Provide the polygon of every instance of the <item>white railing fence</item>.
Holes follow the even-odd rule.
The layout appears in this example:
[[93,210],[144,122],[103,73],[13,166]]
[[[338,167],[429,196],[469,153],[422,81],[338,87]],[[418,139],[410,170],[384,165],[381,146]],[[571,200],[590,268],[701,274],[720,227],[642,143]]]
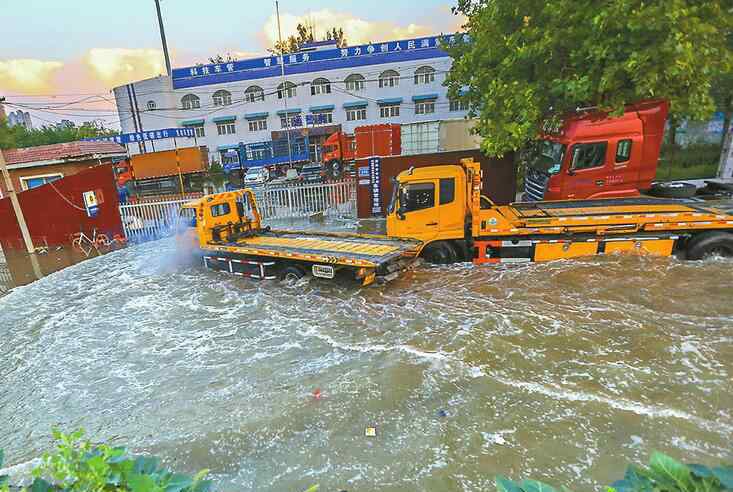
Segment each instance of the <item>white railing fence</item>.
[[[272,219],[306,217],[316,214],[356,217],[356,184],[353,179],[331,183],[261,186],[254,188],[255,196],[263,220]],[[142,242],[172,235],[175,231],[181,207],[187,200],[170,200],[164,201],[120,205],[119,209],[125,235],[130,242]]]

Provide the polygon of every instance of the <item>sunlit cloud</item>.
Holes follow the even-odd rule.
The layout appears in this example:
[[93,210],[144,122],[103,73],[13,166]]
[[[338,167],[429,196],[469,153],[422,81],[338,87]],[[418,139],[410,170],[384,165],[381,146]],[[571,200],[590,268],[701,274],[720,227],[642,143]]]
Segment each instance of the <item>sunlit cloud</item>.
[[158,49],[97,48],[91,48],[83,59],[83,63],[91,71],[93,76],[108,86],[112,87],[139,80],[157,76],[166,72],[162,51]]
[[[300,16],[288,13],[282,13],[280,17],[283,39],[290,35],[296,34],[298,23],[314,26],[314,31],[316,39],[322,39],[326,31],[334,27],[343,29],[345,38],[349,44],[358,44],[388,40],[414,37],[435,34],[435,30],[432,26],[412,23],[402,25],[389,21],[370,21],[357,17],[349,12],[338,12],[327,9],[323,9]],[[262,34],[264,43],[270,48],[278,40],[277,20],[274,14],[265,23]]]
[[57,61],[49,61],[34,59],[12,59],[8,60],[0,60],[0,90],[31,94],[45,92],[52,88],[52,81],[54,74],[65,65]]

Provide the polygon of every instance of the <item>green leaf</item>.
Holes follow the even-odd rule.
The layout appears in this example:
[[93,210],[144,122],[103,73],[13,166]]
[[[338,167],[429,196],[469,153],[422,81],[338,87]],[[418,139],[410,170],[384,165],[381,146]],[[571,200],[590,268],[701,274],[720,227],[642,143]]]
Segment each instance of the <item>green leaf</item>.
[[714,475],[726,489],[733,490],[733,467],[716,467],[711,470]]
[[194,482],[193,478],[187,475],[181,474],[173,474],[170,478],[166,483],[165,488],[165,492],[179,492],[191,486]]
[[521,489],[525,492],[557,492],[554,488],[542,482],[534,480],[523,480]]
[[522,492],[522,489],[513,481],[502,475],[496,475],[496,486],[498,492]]
[[9,476],[7,475],[0,475],[0,487],[2,487],[4,485],[9,483]]
[[655,472],[661,476],[661,478],[666,478],[672,481],[682,490],[689,490],[691,485],[690,476],[691,473],[689,468],[683,464],[664,454],[659,452],[654,452],[651,457],[650,462],[650,468]]
[[688,467],[695,476],[702,478],[713,477],[713,472],[709,468],[703,465],[697,464],[689,464]]
[[47,492],[52,490],[52,485],[48,482],[41,478],[36,477],[30,487],[30,492]]
[[319,484],[316,484],[309,487],[309,488],[304,491],[305,492],[316,492],[319,488]]
[[130,476],[127,481],[129,488],[131,492],[152,492],[155,488],[155,483],[152,477],[146,474],[135,473]]
[[148,456],[140,456],[135,459],[133,471],[134,470],[136,473],[149,475],[155,472],[160,464],[160,460],[156,457]]

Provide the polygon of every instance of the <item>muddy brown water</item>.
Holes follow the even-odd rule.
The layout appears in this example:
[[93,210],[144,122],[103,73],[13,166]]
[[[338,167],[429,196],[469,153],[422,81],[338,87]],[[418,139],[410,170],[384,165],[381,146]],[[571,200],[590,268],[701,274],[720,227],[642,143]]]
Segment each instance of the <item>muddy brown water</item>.
[[[50,448],[50,427],[85,428],[93,439],[128,445],[134,452],[159,454],[170,467],[191,473],[208,467],[222,490],[297,491],[319,482],[320,490],[447,491],[492,490],[497,472],[516,478],[531,477],[587,491],[622,477],[627,461],[644,461],[656,449],[688,462],[715,464],[732,460],[730,444],[733,437],[733,262],[720,259],[686,263],[675,259],[614,256],[504,267],[420,266],[386,287],[354,288],[306,279],[294,285],[246,280],[172,261],[174,241],[164,240],[121,250],[62,270],[0,298],[0,442],[8,464],[22,463]],[[366,427],[376,427],[376,437],[365,437]]]

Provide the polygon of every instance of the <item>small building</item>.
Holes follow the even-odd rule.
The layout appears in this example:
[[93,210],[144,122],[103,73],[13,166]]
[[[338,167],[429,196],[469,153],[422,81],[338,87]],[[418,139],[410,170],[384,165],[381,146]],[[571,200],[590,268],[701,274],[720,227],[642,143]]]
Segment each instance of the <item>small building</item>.
[[19,109],[15,112],[10,112],[7,116],[8,124],[10,127],[17,126],[21,126],[29,130],[33,129],[32,123],[31,116],[29,112],[24,112]]
[[[72,142],[24,148],[2,150],[15,191],[19,192],[34,188],[76,173],[88,168],[113,162],[126,157],[126,150],[118,144],[111,142],[99,142],[78,141]],[[0,182],[0,196],[4,196],[6,190],[4,182]]]

